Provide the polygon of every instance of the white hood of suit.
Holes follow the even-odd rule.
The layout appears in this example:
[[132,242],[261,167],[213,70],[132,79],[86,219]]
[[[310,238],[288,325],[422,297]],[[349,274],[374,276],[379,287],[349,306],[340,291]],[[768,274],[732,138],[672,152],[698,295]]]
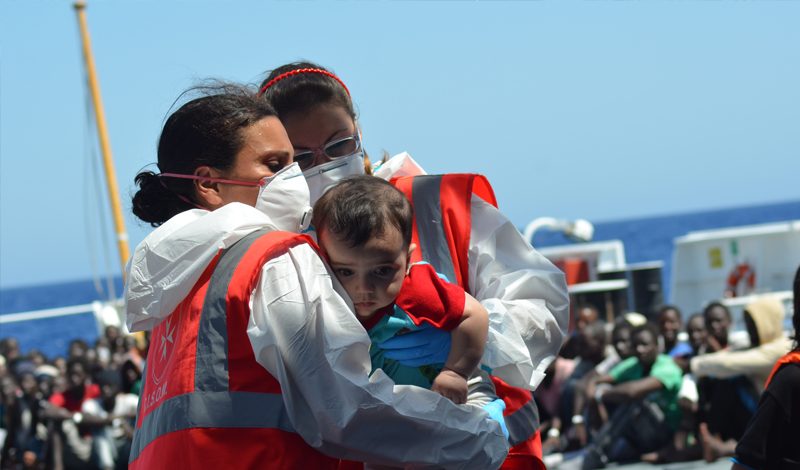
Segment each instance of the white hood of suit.
[[272,228],[277,231],[277,227],[270,217],[250,206],[240,203],[232,203],[214,211],[195,209],[176,215],[149,235],[135,250],[133,255],[126,265],[127,280],[125,287],[127,326],[131,332],[151,330],[174,311],[188,295],[208,265],[220,251],[229,247],[248,234],[256,230]]
[[296,162],[264,179],[254,207],[240,203],[231,203],[213,211],[195,209],[183,212],[173,217],[149,235],[135,250],[133,255],[126,265],[127,279],[125,289],[127,325],[132,332],[152,329],[173,312],[189,294],[208,265],[220,251],[229,247],[251,232],[262,229],[281,230],[298,233],[310,224],[309,189]]

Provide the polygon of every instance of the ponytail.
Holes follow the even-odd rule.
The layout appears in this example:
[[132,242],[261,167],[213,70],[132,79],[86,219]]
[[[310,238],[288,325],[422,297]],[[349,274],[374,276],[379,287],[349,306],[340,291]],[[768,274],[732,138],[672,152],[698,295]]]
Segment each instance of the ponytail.
[[188,186],[188,188],[182,188],[186,195],[171,189],[163,181],[160,176],[151,171],[147,171],[136,174],[135,183],[140,188],[132,198],[133,212],[138,218],[154,227],[159,226],[174,216],[184,211],[195,208],[195,206],[187,196],[191,197],[190,191],[193,187],[191,183],[181,182],[183,186]]

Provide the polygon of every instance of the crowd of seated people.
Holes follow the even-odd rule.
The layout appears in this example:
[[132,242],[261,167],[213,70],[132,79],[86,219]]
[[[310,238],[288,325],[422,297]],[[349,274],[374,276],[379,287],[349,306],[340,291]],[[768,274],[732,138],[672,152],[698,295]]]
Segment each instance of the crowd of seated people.
[[[645,461],[655,463],[667,463],[704,459],[710,462],[722,457],[734,455],[735,449],[755,411],[765,384],[777,360],[790,351],[792,342],[784,333],[785,310],[782,302],[774,298],[763,297],[747,305],[742,313],[750,341],[734,341],[730,335],[731,315],[722,303],[711,303],[700,313],[689,316],[685,321],[677,307],[665,306],[649,321],[642,315],[631,313],[618,317],[610,326],[601,320],[592,306],[576,307],[582,321],[568,338],[565,348],[573,358],[559,357],[551,364],[544,381],[534,394],[540,409],[544,454],[582,455],[584,469],[601,468],[610,462]],[[678,340],[684,332],[686,341]]]
[[82,338],[70,342],[66,357],[59,356],[49,359],[35,348],[22,355],[16,338],[5,338],[0,341],[0,469],[51,469],[55,470],[86,469],[101,470],[127,468],[143,368],[149,343],[149,336],[121,336],[117,327],[109,326],[91,348]]
[[[629,313],[606,325],[593,306],[580,306],[577,325],[562,349],[570,358],[559,356],[549,367],[535,394],[540,412],[544,454],[582,451],[584,468],[602,468],[607,462],[645,460],[656,464],[703,459],[710,461],[733,455],[758,405],[760,396],[777,360],[791,350],[792,342],[783,332],[784,308],[781,301],[764,297],[746,306],[743,315],[750,343],[733,341],[729,333],[731,318],[726,306],[716,302],[684,321],[676,307],[663,307],[651,323],[641,314]],[[49,359],[35,349],[22,356],[15,338],[0,340],[0,469],[126,469],[149,337],[121,336],[115,327],[109,327],[92,348],[81,338],[71,342],[67,356]],[[685,330],[687,342],[677,339]]]

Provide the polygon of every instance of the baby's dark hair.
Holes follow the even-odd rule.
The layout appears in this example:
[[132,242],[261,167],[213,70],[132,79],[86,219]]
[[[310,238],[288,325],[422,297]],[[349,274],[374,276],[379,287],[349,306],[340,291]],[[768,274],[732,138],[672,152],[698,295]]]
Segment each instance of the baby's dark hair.
[[383,235],[388,227],[387,225],[397,227],[403,238],[404,247],[408,247],[411,243],[413,223],[413,207],[404,194],[390,183],[380,178],[368,175],[354,175],[344,179],[322,196],[314,206],[312,222],[320,239],[323,233],[335,235],[339,239],[347,242],[351,248],[362,246],[372,239]]

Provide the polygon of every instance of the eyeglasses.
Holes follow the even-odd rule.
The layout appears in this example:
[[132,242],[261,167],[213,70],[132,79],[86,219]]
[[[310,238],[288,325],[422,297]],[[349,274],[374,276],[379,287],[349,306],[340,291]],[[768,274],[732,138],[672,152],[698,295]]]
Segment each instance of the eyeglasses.
[[320,148],[314,150],[298,152],[294,154],[294,162],[298,163],[301,170],[305,170],[314,166],[318,158],[324,156],[332,160],[353,155],[357,153],[361,147],[361,143],[358,134],[357,134],[333,141]]

